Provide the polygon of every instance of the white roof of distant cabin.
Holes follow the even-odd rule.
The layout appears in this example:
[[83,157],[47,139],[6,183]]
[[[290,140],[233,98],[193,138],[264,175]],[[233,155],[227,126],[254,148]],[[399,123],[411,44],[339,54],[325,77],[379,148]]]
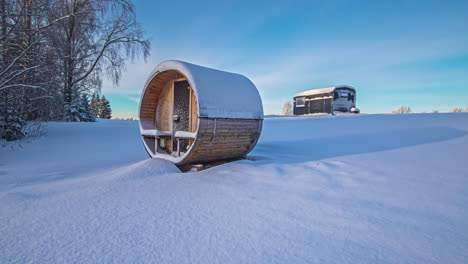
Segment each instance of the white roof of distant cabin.
[[294,97],[307,96],[322,94],[330,93],[334,91],[335,89],[344,88],[350,89],[355,91],[355,89],[350,86],[346,85],[341,85],[339,86],[335,86],[323,88],[313,89],[296,93],[295,95],[294,93]]
[[177,60],[169,60],[161,63],[155,68],[149,78],[145,87],[148,87],[149,82],[155,77],[157,73],[170,70],[176,70],[183,74],[187,79],[194,91],[198,102],[199,117],[216,118],[260,119],[263,119],[263,108],[261,98],[257,89],[253,83],[246,77],[242,75],[213,69]]

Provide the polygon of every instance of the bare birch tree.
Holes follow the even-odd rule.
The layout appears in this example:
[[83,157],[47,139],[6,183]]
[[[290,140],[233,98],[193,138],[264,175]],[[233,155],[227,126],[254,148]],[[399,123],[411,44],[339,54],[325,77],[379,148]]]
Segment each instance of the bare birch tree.
[[145,58],[149,55],[150,43],[143,38],[143,32],[136,20],[133,5],[127,0],[71,0],[65,2],[57,1],[55,10],[60,12],[54,16],[59,17],[68,15],[70,18],[59,22],[58,32],[59,40],[59,56],[63,61],[59,64],[61,68],[64,102],[64,119],[70,121],[75,119],[72,108],[74,101],[79,99],[81,93],[89,93],[93,90],[100,89],[103,73],[107,74],[117,85],[127,61],[141,55]]
[[130,0],[0,0],[0,139],[14,140],[22,136],[21,128],[27,120],[41,119],[48,120],[86,121],[95,119],[86,113],[90,109],[87,95],[100,90],[103,74],[107,74],[117,85],[128,60],[136,58],[141,55],[145,58],[149,55],[150,43],[146,40],[140,26],[136,21],[134,6]]
[[291,101],[285,101],[282,106],[281,115],[292,115],[293,113],[292,109],[292,105]]
[[405,106],[403,105],[399,107],[391,112],[391,113],[396,114],[404,114],[411,113],[412,111],[410,107],[409,106]]

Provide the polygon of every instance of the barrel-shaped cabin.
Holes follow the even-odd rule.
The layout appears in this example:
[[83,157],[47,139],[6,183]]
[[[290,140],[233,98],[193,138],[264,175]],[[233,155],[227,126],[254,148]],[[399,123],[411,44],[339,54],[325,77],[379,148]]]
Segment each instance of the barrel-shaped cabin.
[[300,115],[320,113],[326,113],[333,114],[336,112],[353,112],[356,104],[356,91],[353,87],[345,85],[337,86],[324,88],[314,89],[296,93],[294,96],[293,105],[293,115]]
[[262,130],[263,114],[263,108],[261,98],[255,86],[249,79],[242,75],[204,67],[181,61],[170,60],[160,63],[149,76],[142,94],[139,112],[141,136],[146,150],[151,157],[167,159],[179,166],[190,164],[204,164],[216,161],[237,159],[245,157],[255,146]]

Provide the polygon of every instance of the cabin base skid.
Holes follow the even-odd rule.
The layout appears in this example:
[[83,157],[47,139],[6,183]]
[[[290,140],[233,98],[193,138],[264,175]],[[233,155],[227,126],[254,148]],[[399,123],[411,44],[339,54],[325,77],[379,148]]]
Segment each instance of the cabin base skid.
[[212,168],[217,166],[236,161],[240,160],[247,159],[247,157],[238,157],[238,158],[227,160],[214,161],[212,162],[200,164],[189,164],[177,166],[182,172],[190,172],[188,171],[196,172],[201,171]]

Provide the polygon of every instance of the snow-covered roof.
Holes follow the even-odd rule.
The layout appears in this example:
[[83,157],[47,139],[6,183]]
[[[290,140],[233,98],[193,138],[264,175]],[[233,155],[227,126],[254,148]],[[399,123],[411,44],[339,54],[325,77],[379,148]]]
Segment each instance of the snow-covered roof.
[[345,85],[341,85],[339,86],[335,86],[323,88],[313,89],[296,93],[295,95],[294,93],[294,97],[307,96],[322,94],[325,94],[333,92],[336,89],[343,88],[350,89],[354,91],[356,90],[350,86]]
[[155,68],[147,82],[146,87],[156,75],[160,72],[171,70],[176,70],[182,73],[187,78],[195,93],[197,98],[199,109],[199,117],[218,118],[263,119],[263,111],[262,100],[256,87],[249,79],[242,75],[213,69],[181,61],[173,60],[169,60],[161,63]]

